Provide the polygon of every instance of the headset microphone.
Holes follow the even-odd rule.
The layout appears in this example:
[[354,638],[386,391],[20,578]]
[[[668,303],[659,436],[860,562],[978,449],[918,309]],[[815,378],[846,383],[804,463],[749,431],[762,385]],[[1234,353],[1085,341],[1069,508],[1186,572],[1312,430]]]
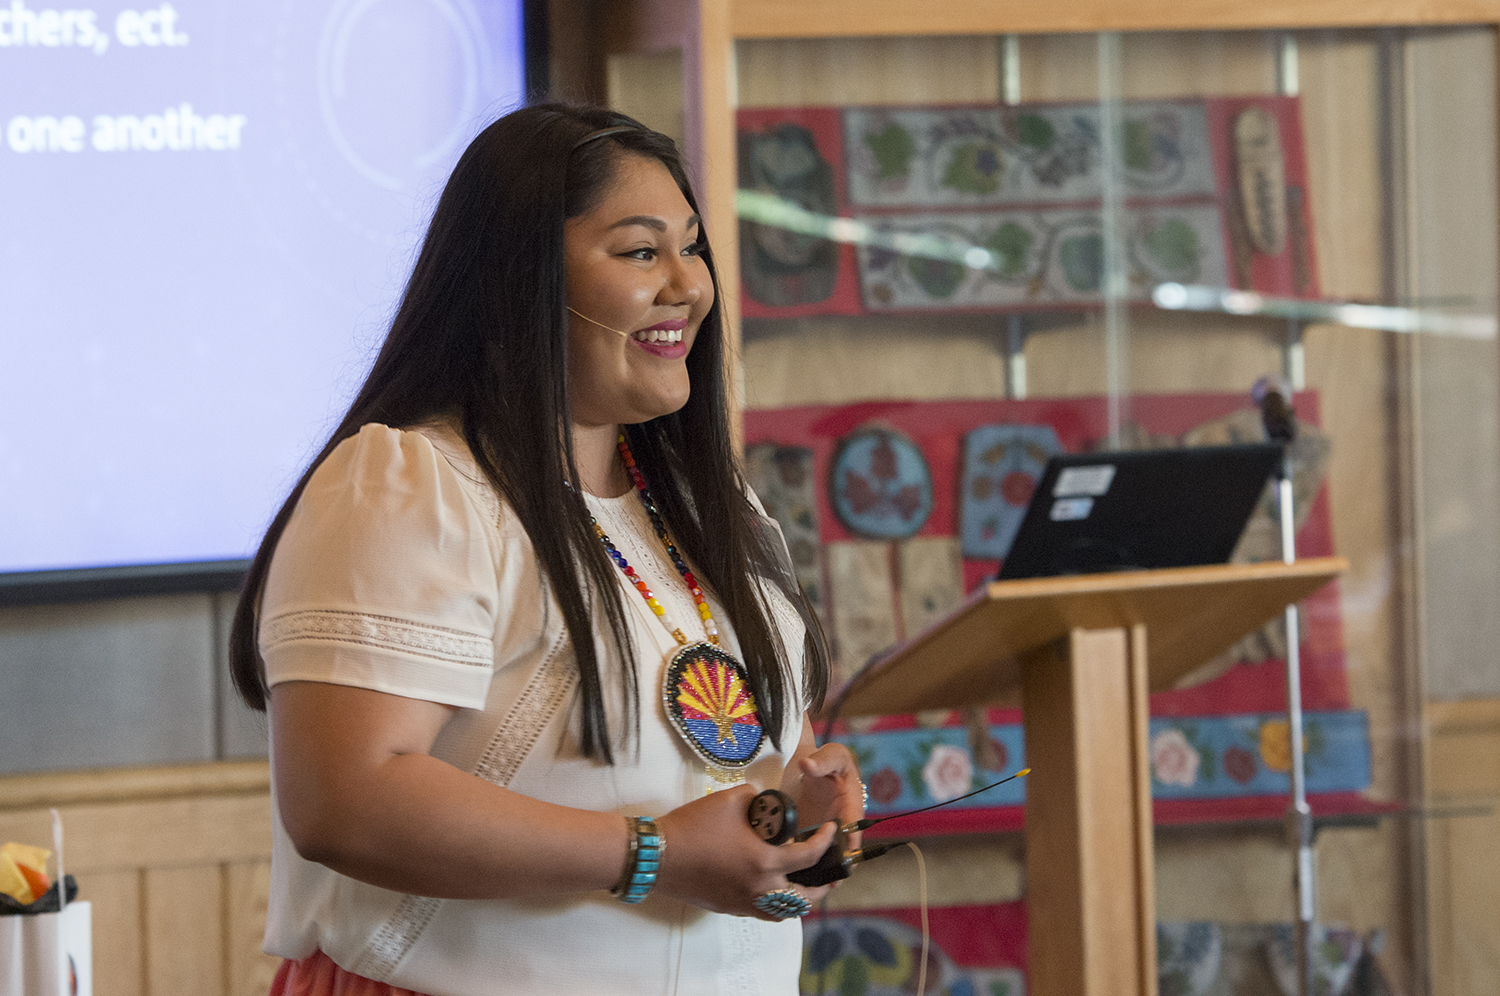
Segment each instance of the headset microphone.
[[570,306],[566,309],[573,314],[590,323],[628,338],[632,337],[633,333],[628,331],[621,330],[613,328],[586,316]]

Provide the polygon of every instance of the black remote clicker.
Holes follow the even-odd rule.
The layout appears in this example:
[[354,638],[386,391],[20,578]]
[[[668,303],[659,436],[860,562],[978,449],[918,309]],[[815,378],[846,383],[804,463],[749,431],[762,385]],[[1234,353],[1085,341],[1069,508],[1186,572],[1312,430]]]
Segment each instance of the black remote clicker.
[[[797,826],[797,812],[794,801],[784,793],[774,789],[767,789],[757,794],[751,801],[747,815],[751,828],[767,843],[779,845],[793,839],[804,840],[814,834],[818,828],[814,827],[799,834]],[[787,874],[787,879],[793,883],[811,887],[823,885],[849,877],[851,869],[858,859],[847,852],[848,834],[841,828],[832,843],[815,864]]]
[[[1029,774],[1032,768],[1027,767],[995,782],[958,797],[914,810],[875,818],[866,817],[840,827],[832,843],[815,864],[785,875],[790,882],[807,886],[821,886],[847,878],[855,865],[883,855],[910,842],[902,841],[883,842],[853,850],[849,850],[849,834],[854,831],[864,831],[877,824],[952,805]],[[805,841],[815,834],[818,826],[798,832],[796,803],[789,796],[775,789],[766,789],[752,798],[747,815],[751,828],[764,840],[773,845],[780,845],[790,840]]]
[[779,845],[791,839],[797,830],[797,812],[794,801],[785,794],[775,789],[768,789],[757,794],[751,801],[748,812],[749,825],[761,839],[772,845]]

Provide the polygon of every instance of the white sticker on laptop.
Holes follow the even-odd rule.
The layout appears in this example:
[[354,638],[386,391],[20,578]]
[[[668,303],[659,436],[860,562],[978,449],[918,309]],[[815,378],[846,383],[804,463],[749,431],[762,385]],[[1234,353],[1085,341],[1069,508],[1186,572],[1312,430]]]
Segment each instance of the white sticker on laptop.
[[1062,469],[1053,487],[1052,494],[1054,498],[1063,498],[1082,495],[1098,497],[1106,494],[1110,487],[1116,472],[1116,466],[1111,464],[1066,467]]
[[1086,519],[1091,512],[1094,502],[1093,497],[1070,497],[1056,499],[1051,506],[1050,519],[1055,522],[1076,521]]

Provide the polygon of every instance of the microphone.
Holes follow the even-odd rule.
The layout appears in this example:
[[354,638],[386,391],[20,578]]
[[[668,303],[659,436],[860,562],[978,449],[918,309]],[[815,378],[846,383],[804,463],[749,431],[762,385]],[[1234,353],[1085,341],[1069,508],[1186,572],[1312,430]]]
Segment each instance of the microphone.
[[1251,395],[1261,411],[1263,425],[1267,436],[1270,440],[1288,445],[1295,439],[1297,432],[1295,413],[1291,403],[1291,391],[1286,382],[1278,377],[1265,376],[1259,379],[1252,388]]
[[842,850],[844,832],[840,831],[840,839],[824,853],[818,862],[810,867],[788,873],[786,877],[790,882],[811,887],[828,884],[848,878],[854,866],[865,861],[881,856],[896,848],[905,845],[905,841],[886,842],[855,850]]
[[[815,865],[787,874],[788,881],[807,886],[816,886],[847,878],[855,865],[880,856],[905,843],[901,841],[878,844],[856,850],[846,850],[849,835],[881,823],[948,806],[1028,775],[1032,771],[1028,766],[1007,777],[953,799],[902,813],[881,817],[868,817],[839,827],[832,842]],[[769,844],[779,845],[789,840],[804,841],[813,836],[820,826],[814,826],[798,831],[796,806],[791,797],[777,789],[765,789],[752,798],[746,816],[753,831]]]
[[627,338],[631,337],[633,333],[628,331],[616,329],[588,317],[568,305],[567,310],[585,321]]

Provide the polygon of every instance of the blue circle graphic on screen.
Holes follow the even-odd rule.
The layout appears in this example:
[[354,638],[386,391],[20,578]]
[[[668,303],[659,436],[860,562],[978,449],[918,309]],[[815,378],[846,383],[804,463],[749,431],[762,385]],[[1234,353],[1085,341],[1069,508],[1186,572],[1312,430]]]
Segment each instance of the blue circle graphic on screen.
[[[481,80],[490,73],[483,28],[467,0],[345,0],[331,10],[324,26],[318,57],[318,90],[323,117],[331,139],[349,164],[373,184],[393,190],[408,189],[432,167],[450,156],[470,134],[473,120],[480,111]],[[436,77],[417,88],[390,70],[392,65],[437,63],[454,67],[447,78]],[[448,106],[450,113],[433,115],[434,106]]]
[[900,433],[885,428],[867,428],[852,433],[842,441],[833,467],[831,492],[835,512],[846,527],[862,536],[878,539],[903,539],[914,535],[926,522],[932,512],[933,496],[931,473],[925,458],[915,443]]

